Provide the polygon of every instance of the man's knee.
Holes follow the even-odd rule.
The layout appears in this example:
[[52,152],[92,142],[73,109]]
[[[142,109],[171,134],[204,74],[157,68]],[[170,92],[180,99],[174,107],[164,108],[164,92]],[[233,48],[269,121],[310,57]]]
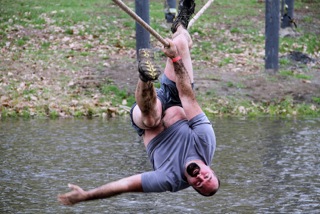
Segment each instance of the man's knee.
[[161,107],[161,103],[159,102],[157,102],[157,108],[147,112],[142,112],[138,105],[135,105],[131,111],[132,113],[132,119],[134,123],[137,126],[142,129],[151,129],[156,127],[160,124],[161,120],[161,116],[162,112]]

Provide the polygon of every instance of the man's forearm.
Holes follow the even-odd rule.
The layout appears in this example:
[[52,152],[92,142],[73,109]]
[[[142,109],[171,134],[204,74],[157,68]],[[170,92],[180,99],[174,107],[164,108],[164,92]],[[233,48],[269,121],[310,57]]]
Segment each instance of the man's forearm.
[[192,87],[190,78],[188,73],[184,65],[182,60],[180,60],[173,63],[174,69],[174,71],[176,75],[176,86],[178,90],[180,99],[185,113],[188,120],[192,119],[194,117],[202,112],[202,110],[197,101],[196,98],[195,94]]
[[67,205],[72,205],[76,204],[80,202],[98,199],[108,198],[114,196],[118,195],[122,193],[131,192],[142,192],[141,175],[142,174],[138,174],[133,176],[121,179],[117,181],[112,182],[99,187],[88,191],[84,191],[83,189],[78,186],[69,183],[69,187],[73,190],[67,193],[58,195],[58,199],[62,204]]
[[118,195],[124,192],[122,190],[122,187],[119,186],[121,185],[117,185],[117,182],[113,182],[109,183],[91,190],[87,191],[86,192],[86,196],[85,201],[91,200],[108,198],[114,196]]
[[142,192],[141,180],[141,176],[139,175],[129,177],[125,178],[112,182],[109,183],[94,189],[90,190],[86,192],[86,200],[91,200],[108,198],[114,196],[124,193],[129,192]]
[[195,100],[195,96],[191,85],[191,80],[187,71],[181,59],[180,60],[174,63],[173,64],[175,73],[177,78],[176,79],[176,85],[179,92],[179,96],[184,97],[182,96],[186,96],[190,98]]

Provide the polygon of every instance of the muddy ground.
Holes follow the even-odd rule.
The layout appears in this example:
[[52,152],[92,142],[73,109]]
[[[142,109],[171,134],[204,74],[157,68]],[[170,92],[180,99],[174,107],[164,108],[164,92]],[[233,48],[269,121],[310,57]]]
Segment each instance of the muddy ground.
[[[71,71],[68,67],[64,68],[56,65],[60,57],[54,57],[50,62],[29,60],[24,58],[12,60],[12,52],[1,63],[2,67],[0,95],[2,108],[10,109],[21,115],[27,108],[32,114],[38,114],[39,109],[47,116],[53,111],[58,112],[60,118],[78,114],[83,115],[88,115],[88,110],[97,108],[103,111],[118,113],[122,111],[117,108],[110,102],[101,103],[100,98],[104,96],[101,92],[101,87],[107,83],[113,83],[133,96],[138,78],[136,55],[135,50],[127,50],[123,53],[116,52],[103,62],[103,67],[97,66],[97,62],[102,60],[92,57],[85,57],[86,63],[78,72]],[[255,103],[276,104],[288,98],[293,99],[293,103],[301,103],[319,105],[318,100],[315,102],[314,98],[320,98],[320,59],[305,55],[295,58],[289,53],[279,57],[287,58],[289,63],[281,65],[278,73],[268,73],[264,68],[264,53],[262,48],[259,53],[252,56],[237,54],[232,55],[234,62],[219,66],[220,57],[224,58],[224,54],[218,53],[211,62],[195,60],[193,62],[195,77],[195,89],[197,93],[212,98],[226,100],[231,99],[251,101]],[[81,60],[70,55],[70,59],[75,65],[81,64]],[[156,61],[163,67],[166,59],[160,56]],[[299,74],[309,77],[307,78],[299,78]],[[289,74],[279,74],[284,70]],[[210,107],[210,102],[204,104]],[[204,97],[202,101],[208,100]],[[7,50],[2,50],[4,54]],[[124,112],[128,112],[127,107]]]
[[[320,97],[320,60],[307,58],[307,62],[298,61],[289,54],[286,56],[282,56],[290,59],[290,65],[286,65],[286,69],[296,74],[301,73],[311,76],[311,80],[296,78],[292,76],[281,75],[279,73],[268,73],[264,68],[264,61],[262,57],[260,60],[261,65],[250,66],[250,69],[238,67],[231,64],[226,68],[222,68],[218,66],[205,66],[203,62],[193,61],[195,76],[195,90],[201,93],[207,94],[212,93],[219,97],[235,97],[241,100],[251,100],[255,102],[267,102],[280,101],[286,99],[289,95],[293,98],[295,102],[304,103],[312,103],[312,97]],[[108,75],[119,87],[128,89],[133,94],[137,80],[137,63],[124,63],[118,62],[115,66],[107,71]],[[302,59],[309,56],[303,55]]]

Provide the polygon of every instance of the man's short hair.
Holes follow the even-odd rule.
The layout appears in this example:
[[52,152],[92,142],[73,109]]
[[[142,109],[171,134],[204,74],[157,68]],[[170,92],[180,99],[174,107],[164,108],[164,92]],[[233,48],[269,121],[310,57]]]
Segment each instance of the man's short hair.
[[199,190],[195,189],[197,192],[203,196],[208,197],[212,196],[217,193],[220,187],[220,179],[215,175],[218,181],[218,188],[215,189],[207,195],[200,192]]

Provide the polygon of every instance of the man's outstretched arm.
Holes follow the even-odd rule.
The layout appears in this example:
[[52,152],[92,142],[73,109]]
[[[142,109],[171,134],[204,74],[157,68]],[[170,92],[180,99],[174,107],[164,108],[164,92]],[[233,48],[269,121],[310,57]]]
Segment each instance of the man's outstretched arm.
[[78,186],[71,184],[67,185],[73,190],[67,193],[58,195],[58,199],[62,204],[67,205],[73,205],[77,203],[92,200],[108,198],[114,196],[124,193],[133,192],[143,192],[141,181],[141,173],[133,176],[128,177],[112,182],[106,184],[94,189],[87,191],[85,191]]

